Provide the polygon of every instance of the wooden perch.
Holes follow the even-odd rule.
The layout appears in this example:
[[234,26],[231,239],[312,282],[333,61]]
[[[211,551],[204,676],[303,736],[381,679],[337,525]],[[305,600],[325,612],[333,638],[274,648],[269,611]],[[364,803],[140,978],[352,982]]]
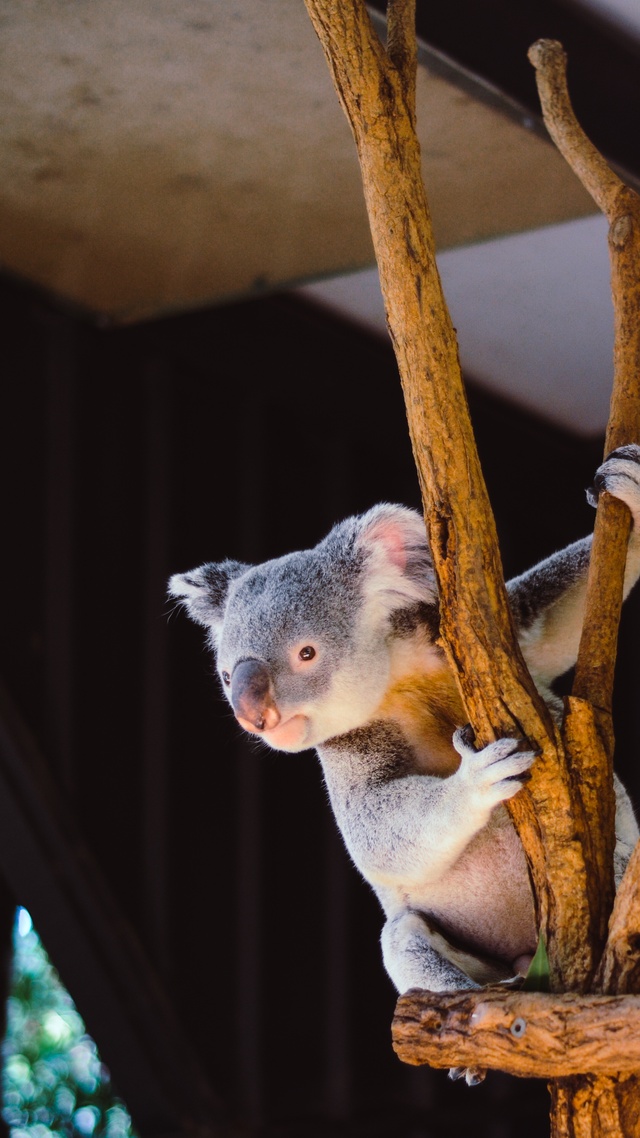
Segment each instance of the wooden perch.
[[393,1043],[395,1051],[404,1062],[443,1068],[462,1066],[498,1069],[520,1077],[555,1078],[590,1073],[599,1075],[640,1072],[640,996],[554,995],[492,988],[474,991],[442,994],[412,990],[399,999],[393,1026]]

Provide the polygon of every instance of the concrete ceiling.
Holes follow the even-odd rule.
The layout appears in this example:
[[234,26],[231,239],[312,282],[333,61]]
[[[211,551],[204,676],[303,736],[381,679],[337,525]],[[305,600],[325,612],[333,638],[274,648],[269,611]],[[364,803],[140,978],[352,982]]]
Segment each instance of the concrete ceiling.
[[[0,262],[6,269],[95,314],[119,321],[129,321],[252,294],[373,264],[354,145],[331,84],[324,59],[301,0],[277,0],[240,4],[235,0],[29,0],[0,0],[0,160],[4,172],[0,192]],[[439,248],[446,249],[590,214],[593,204],[533,123],[495,92],[425,48],[418,82],[418,116],[425,171]]]

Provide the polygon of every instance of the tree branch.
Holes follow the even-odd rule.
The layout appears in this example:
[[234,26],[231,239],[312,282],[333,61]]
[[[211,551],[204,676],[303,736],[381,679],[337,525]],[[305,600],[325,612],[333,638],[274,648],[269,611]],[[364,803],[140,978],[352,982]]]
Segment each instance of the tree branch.
[[[569,98],[566,81],[566,56],[560,44],[551,40],[539,40],[529,49],[529,58],[536,70],[536,79],[545,123],[555,144],[609,221],[609,243],[615,326],[614,382],[605,453],[625,443],[640,441],[640,253],[640,197],[620,180],[586,136],[576,119]],[[583,635],[576,670],[574,694],[610,714],[624,568],[630,523],[628,509],[605,494],[599,506],[596,522]]]
[[[505,592],[494,522],[476,450],[460,369],[456,338],[437,271],[431,222],[421,172],[419,144],[406,103],[404,82],[379,40],[361,0],[305,0],[356,142],[389,329],[397,358],[428,531],[441,597],[442,639],[479,746],[501,735],[525,736],[540,752],[531,782],[508,805],[527,856],[537,901],[539,924],[546,938],[555,989],[582,988],[597,964],[589,931],[600,915],[591,912],[586,886],[588,876],[580,839],[586,837],[584,811],[574,804],[568,775],[558,757],[559,739],[525,666],[516,637]],[[407,36],[407,8],[402,19],[403,37]]]
[[596,980],[597,990],[604,992],[626,993],[640,990],[640,842],[633,853],[621,884],[617,892],[609,926],[609,936]]
[[536,70],[536,80],[544,121],[555,144],[602,211],[607,214],[616,195],[624,185],[590,141],[576,119],[569,97],[566,78],[567,57],[561,44],[555,40],[540,39],[531,46],[528,53],[528,58]]
[[520,1077],[554,1078],[590,1073],[600,1075],[637,1072],[640,1068],[640,996],[561,995],[507,990],[503,987],[468,992],[440,993],[412,990],[399,998],[392,1030],[394,1050],[404,1062],[443,1068],[460,1066],[498,1069]]
[[[568,704],[564,735],[570,777],[583,806],[590,850],[589,890],[601,893],[599,943],[604,943],[604,926],[613,898],[614,797],[613,792],[611,704],[626,555],[631,522],[628,508],[604,493],[598,506],[587,589],[586,608],[572,697]],[[555,144],[608,219],[612,295],[614,310],[615,336],[613,390],[604,454],[619,446],[640,440],[640,197],[620,180],[589,140],[575,118],[566,85],[566,55],[557,41],[540,40],[530,48],[529,58],[535,68],[544,121]],[[628,990],[610,986],[633,974],[620,963],[628,951],[622,948],[623,935],[618,921],[616,947],[609,947],[599,975],[606,991]]]

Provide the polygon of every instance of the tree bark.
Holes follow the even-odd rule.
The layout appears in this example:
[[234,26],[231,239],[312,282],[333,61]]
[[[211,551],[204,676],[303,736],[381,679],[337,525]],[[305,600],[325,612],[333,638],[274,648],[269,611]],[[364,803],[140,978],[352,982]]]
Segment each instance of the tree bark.
[[609,925],[609,936],[596,981],[596,989],[602,992],[621,993],[640,992],[640,842],[633,853],[617,895]]
[[395,1051],[404,1062],[443,1068],[459,1066],[498,1069],[519,1077],[554,1078],[583,1074],[615,1076],[619,1073],[631,1074],[640,1069],[640,996],[608,996],[509,991],[496,987],[477,990],[443,994],[412,990],[399,998],[393,1026],[393,1043]]

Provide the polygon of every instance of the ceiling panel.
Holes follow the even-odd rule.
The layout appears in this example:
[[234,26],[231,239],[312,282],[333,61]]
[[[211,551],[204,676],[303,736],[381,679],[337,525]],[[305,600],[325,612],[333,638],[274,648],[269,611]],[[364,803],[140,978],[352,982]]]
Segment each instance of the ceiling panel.
[[[373,259],[353,141],[333,91],[324,59],[301,0],[278,0],[240,5],[234,0],[102,0],[0,0],[0,160],[4,171],[0,199],[0,261],[6,269],[95,314],[122,322],[243,296],[372,264]],[[438,244],[442,249],[592,213],[591,201],[535,126],[497,94],[425,48],[418,83],[419,131]]]

